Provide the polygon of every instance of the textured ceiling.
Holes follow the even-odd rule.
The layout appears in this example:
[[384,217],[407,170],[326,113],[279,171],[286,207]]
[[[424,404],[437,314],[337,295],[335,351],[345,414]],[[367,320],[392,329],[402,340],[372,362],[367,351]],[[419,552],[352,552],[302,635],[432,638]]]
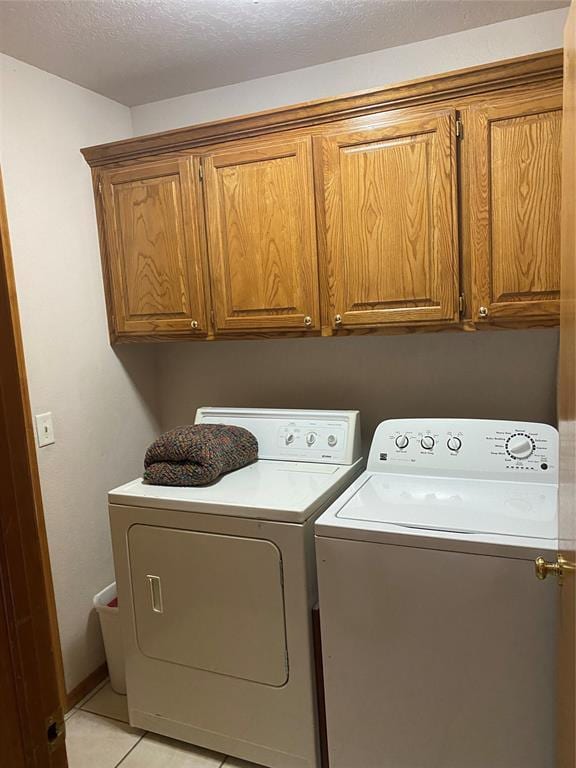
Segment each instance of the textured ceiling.
[[568,0],[9,0],[0,0],[0,51],[131,106],[382,49],[568,5]]

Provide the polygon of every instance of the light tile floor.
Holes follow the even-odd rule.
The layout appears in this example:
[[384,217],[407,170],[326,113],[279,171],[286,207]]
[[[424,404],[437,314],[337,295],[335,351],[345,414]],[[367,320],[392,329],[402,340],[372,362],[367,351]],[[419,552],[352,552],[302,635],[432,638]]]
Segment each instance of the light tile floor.
[[140,730],[128,725],[126,697],[116,694],[106,680],[66,715],[66,738],[69,768],[260,768],[253,764]]

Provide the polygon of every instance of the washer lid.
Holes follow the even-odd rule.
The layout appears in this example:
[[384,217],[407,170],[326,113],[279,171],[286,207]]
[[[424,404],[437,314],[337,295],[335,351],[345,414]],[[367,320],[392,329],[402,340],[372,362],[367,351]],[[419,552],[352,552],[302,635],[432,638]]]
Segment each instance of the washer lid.
[[361,459],[349,466],[288,461],[273,461],[259,460],[253,464],[225,475],[210,485],[193,487],[179,487],[146,485],[140,478],[109,492],[109,504],[189,511],[290,522],[303,522],[324,503],[328,501],[355,477],[361,467]]
[[[515,537],[555,540],[557,536],[557,488],[549,484],[523,483],[366,473],[355,484],[356,490],[339,509],[338,502],[318,521],[320,526],[330,514],[343,522],[362,521],[366,523],[389,524],[405,528],[473,534],[491,534]],[[370,526],[362,525],[363,530]]]

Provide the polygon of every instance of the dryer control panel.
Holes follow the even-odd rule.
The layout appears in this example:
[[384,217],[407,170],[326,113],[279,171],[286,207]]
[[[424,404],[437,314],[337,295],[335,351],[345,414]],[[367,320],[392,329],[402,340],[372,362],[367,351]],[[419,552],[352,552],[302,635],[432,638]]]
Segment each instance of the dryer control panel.
[[266,459],[349,465],[360,459],[361,451],[359,411],[308,411],[292,409],[259,409],[209,408],[198,408],[195,423],[230,424],[246,428],[256,436],[259,446],[259,459]]
[[370,452],[368,467],[369,471],[445,476],[461,476],[477,478],[558,483],[558,432],[551,425],[526,422],[458,419],[398,419],[382,422],[376,430]]

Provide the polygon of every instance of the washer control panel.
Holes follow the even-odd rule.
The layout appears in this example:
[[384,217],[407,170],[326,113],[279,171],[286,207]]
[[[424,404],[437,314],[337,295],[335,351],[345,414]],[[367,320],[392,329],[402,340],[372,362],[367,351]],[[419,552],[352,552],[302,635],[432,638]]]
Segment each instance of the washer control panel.
[[455,419],[451,420],[431,419],[399,419],[382,422],[376,430],[369,456],[368,469],[373,471],[453,476],[482,477],[489,479],[517,479],[556,483],[558,476],[558,434],[555,428],[546,424],[506,421]]

